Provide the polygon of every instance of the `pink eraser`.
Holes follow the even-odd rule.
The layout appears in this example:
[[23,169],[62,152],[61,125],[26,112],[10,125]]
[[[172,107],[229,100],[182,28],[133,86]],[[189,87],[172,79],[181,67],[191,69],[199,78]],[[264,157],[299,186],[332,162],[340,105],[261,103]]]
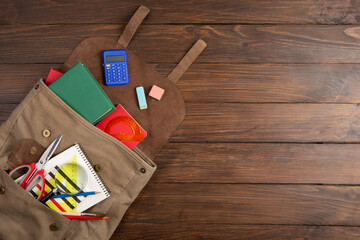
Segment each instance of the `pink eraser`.
[[154,98],[158,100],[160,100],[162,97],[165,91],[165,90],[155,85],[153,85],[149,93],[149,96]]

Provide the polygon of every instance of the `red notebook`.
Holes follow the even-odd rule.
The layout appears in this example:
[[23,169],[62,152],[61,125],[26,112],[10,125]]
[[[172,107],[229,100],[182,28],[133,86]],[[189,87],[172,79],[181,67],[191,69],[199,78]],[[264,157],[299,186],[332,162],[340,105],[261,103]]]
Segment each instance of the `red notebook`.
[[119,104],[116,109],[99,122],[99,123],[95,126],[114,137],[120,141],[125,145],[131,149],[132,149],[145,138],[147,134],[145,130],[138,124],[126,110]]
[[62,75],[63,75],[63,72],[60,71],[55,69],[56,68],[51,68],[47,77],[44,84],[49,85]]

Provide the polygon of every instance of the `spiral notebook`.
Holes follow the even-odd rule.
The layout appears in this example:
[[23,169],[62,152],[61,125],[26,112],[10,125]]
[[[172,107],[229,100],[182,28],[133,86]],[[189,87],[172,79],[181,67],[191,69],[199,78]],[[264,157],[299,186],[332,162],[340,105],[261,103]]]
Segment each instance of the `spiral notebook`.
[[[60,198],[54,198],[47,201],[46,205],[58,212],[82,212],[107,198],[110,194],[107,188],[94,170],[89,161],[80,147],[78,143],[69,148],[52,158],[46,163],[44,167],[45,173],[45,189],[46,193],[50,192],[51,190],[55,188],[55,175],[58,170],[62,166],[67,163],[75,163],[82,167],[87,173],[87,182],[85,187],[82,191],[86,192],[91,191],[101,192],[95,195]],[[35,196],[40,192],[37,185],[30,193]]]

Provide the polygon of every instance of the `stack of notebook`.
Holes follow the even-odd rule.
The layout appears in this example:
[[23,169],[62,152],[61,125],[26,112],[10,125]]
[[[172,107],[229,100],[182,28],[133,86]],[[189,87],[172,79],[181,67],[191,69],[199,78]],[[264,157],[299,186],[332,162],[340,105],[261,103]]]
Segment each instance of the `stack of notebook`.
[[52,68],[47,79],[47,83],[50,83],[49,88],[74,110],[91,123],[120,141],[128,147],[132,149],[146,137],[147,133],[125,109],[119,104],[116,108],[87,68],[83,63],[80,62],[63,74],[59,71]]

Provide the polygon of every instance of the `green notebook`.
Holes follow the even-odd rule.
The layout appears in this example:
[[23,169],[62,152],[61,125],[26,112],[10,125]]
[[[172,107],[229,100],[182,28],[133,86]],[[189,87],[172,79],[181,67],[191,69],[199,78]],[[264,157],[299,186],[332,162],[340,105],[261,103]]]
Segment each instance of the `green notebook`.
[[49,88],[74,110],[91,123],[95,125],[109,113],[115,110],[115,107],[110,100],[101,87],[83,63],[79,62],[50,85]]

